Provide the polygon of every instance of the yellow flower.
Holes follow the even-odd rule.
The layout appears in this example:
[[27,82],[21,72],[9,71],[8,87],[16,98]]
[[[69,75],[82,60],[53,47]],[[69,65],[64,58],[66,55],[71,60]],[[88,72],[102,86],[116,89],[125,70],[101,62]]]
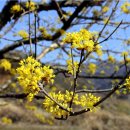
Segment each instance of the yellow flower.
[[10,71],[11,69],[11,64],[8,60],[4,59],[0,60],[0,68],[4,68],[5,71],[8,71],[6,70]]
[[79,50],[82,50],[83,49],[89,52],[93,51],[94,47],[94,41],[92,40],[93,38],[93,34],[85,29],[81,29],[79,32],[67,33],[66,32],[66,36],[63,40],[64,43],[70,43],[73,45],[70,47],[75,48]]
[[[128,58],[130,57],[126,58],[126,62],[130,63],[130,58]],[[124,64],[124,61],[123,62]]]
[[46,28],[42,27],[39,27],[39,30],[44,38],[52,38],[52,36],[47,32]]
[[114,68],[115,71],[118,71],[119,69],[118,65],[117,67],[116,65]]
[[128,56],[128,52],[125,51],[121,53],[121,56],[123,57],[126,56],[124,57]]
[[23,9],[19,4],[15,4],[17,5],[12,6],[11,11],[12,14],[18,13],[24,10]]
[[13,68],[11,68],[10,72],[13,76],[14,75],[16,74],[16,70]]
[[93,95],[90,93],[83,95],[80,97],[80,103],[82,107],[84,107],[89,108],[92,112],[93,107],[94,109],[93,105],[100,100],[100,97],[97,97]]
[[101,75],[104,75],[105,73],[104,69],[103,71],[102,69],[100,72]]
[[35,95],[37,95],[40,90],[39,85],[38,87],[38,82],[42,82],[47,84],[48,83],[53,83],[54,81],[54,79],[52,79],[56,76],[53,74],[53,70],[48,66],[46,66],[42,67],[42,66],[38,61],[31,57],[28,57],[28,58],[21,61],[20,62],[20,67],[19,67],[16,69],[18,76],[19,74],[18,79],[19,83],[23,88],[26,93],[29,93],[27,98],[29,101],[33,101],[31,100],[33,99]]
[[[53,115],[61,117],[62,115],[65,116],[69,114],[69,113],[64,110],[61,109],[55,102],[50,99],[51,98],[46,97],[43,103],[43,105],[46,111],[52,113]],[[57,94],[53,92],[52,92],[48,94],[51,96],[49,97],[52,97],[54,99],[61,105],[65,108],[69,110],[70,110],[69,106],[67,102],[67,100],[69,103],[70,99],[69,101],[66,99],[65,101],[65,94],[63,94],[60,92],[57,93]]]
[[119,90],[117,90],[114,92],[118,95],[120,95],[121,94]]
[[109,56],[108,58],[108,62],[113,63],[115,62],[115,58],[113,56]]
[[16,83],[11,83],[10,86],[14,88],[16,88],[16,86],[17,88]]
[[12,124],[12,120],[10,118],[6,117],[2,117],[1,121],[5,124]]
[[72,64],[72,60],[67,60],[67,67],[68,73],[72,74],[73,75],[77,72],[78,66],[78,62],[76,61],[75,60]]
[[27,9],[31,10],[32,11],[36,10],[37,7],[35,2],[31,1],[30,2],[26,2],[26,5],[25,5]]
[[24,30],[20,30],[18,33],[19,36],[26,40],[29,38],[29,34]]
[[98,56],[102,56],[103,53],[101,49],[102,47],[100,45],[96,45],[94,49],[95,53],[96,52]]
[[96,64],[92,63],[91,62],[88,66],[88,72],[92,74],[95,74],[97,68]]
[[44,72],[42,76],[42,80],[47,83],[53,83],[54,81],[55,74],[54,76],[53,71],[51,68],[50,70],[50,66],[44,66],[42,69],[43,73]]
[[[88,108],[92,111],[94,107],[93,105],[100,100],[100,97],[97,97],[93,95],[90,92],[89,94],[81,95],[81,96],[77,94],[76,93],[73,100],[73,104],[78,107],[82,107],[88,109]],[[65,93],[57,92],[59,93],[51,92],[49,93],[50,97],[54,99],[56,101],[62,106],[69,111],[71,111],[74,109],[69,107],[70,105],[70,103],[72,99],[73,92],[66,91]],[[62,109],[57,105],[59,104],[57,104],[49,98],[47,97],[45,97],[45,99],[43,103],[43,105],[46,111],[51,113],[55,116],[59,116],[58,117],[69,115],[69,112],[66,111]]]
[[130,90],[130,75],[126,80],[124,84],[127,88],[128,89]]
[[130,2],[124,2],[124,3],[121,7],[121,11],[127,14],[129,14],[130,12]]
[[109,10],[109,7],[105,6],[102,8],[102,12],[105,13]]

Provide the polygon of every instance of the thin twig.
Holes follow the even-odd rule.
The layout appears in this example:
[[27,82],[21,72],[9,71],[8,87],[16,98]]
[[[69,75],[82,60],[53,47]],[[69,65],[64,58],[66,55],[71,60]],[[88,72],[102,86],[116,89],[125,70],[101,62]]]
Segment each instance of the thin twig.
[[40,92],[41,92],[47,97],[50,99],[60,107],[60,109],[65,110],[65,111],[70,113],[72,111],[69,111],[69,110],[65,108],[54,99],[47,93],[43,87],[43,86],[40,82],[39,85],[40,89],[41,88]]
[[124,54],[124,59],[125,65],[126,73],[128,73],[128,70],[126,57]]
[[62,11],[59,4],[57,4],[59,3],[54,0],[52,0],[56,8],[58,14],[62,22],[65,23],[66,21],[66,19],[65,19]]
[[111,89],[107,89],[95,90],[85,90],[87,89],[76,90],[76,93],[100,93],[109,92],[113,90],[113,88],[109,88]]
[[[79,65],[78,63],[78,68],[75,73],[76,73],[74,77],[74,82],[73,80],[74,84],[73,87],[74,85],[73,89],[74,87],[73,92],[72,98],[70,102],[70,108],[71,108],[75,94],[77,85],[77,81],[78,75],[80,71],[80,67],[82,63],[82,58],[84,54],[84,49],[81,50],[81,51]],[[74,64],[73,65],[74,67]]]
[[117,6],[119,2],[119,0],[118,0],[114,8],[113,8],[111,13],[108,19],[100,32],[96,41],[96,43],[102,34],[107,25],[115,11],[116,11]]
[[34,27],[35,25],[34,29],[35,28],[34,34],[35,32],[35,60],[37,56],[37,35],[36,37],[37,33],[36,35],[37,31],[36,29],[37,21],[37,12],[36,11],[34,12],[35,22]]
[[109,36],[97,44],[100,44],[108,40],[116,31],[120,26],[122,24],[123,20],[121,20],[121,21],[118,25]]
[[[30,12],[28,16],[29,16],[28,18],[29,30],[29,39],[30,49],[30,53],[32,56],[32,48],[31,35],[31,23],[30,19],[32,19],[30,17]],[[30,0],[28,0],[29,4],[29,11],[30,9]]]
[[[104,97],[93,105],[95,107],[99,105],[111,96],[115,91],[119,89],[122,84],[124,83],[125,79],[129,76],[130,72],[130,71],[125,75],[124,79],[121,80],[118,85],[115,86],[112,91],[111,91]],[[89,107],[88,109],[85,109],[71,113],[70,112],[70,116],[74,116],[82,114],[86,112],[90,111]],[[123,85],[122,87],[124,87]]]

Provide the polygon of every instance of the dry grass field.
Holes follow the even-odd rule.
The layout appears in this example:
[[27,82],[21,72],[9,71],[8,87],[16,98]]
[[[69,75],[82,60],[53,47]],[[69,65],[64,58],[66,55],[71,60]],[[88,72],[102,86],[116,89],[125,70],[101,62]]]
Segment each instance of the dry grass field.
[[[42,109],[40,108],[34,111],[30,110],[28,110],[17,104],[14,103],[16,102],[5,102],[8,103],[0,107],[0,118],[2,118],[4,116],[8,117],[13,121],[12,124],[4,124],[1,120],[0,125],[0,130],[130,130],[130,102],[129,104],[128,100],[124,100],[113,98],[111,98],[104,102],[103,106],[100,106],[104,108],[102,108],[93,113],[90,112],[79,116],[74,117],[70,117],[68,120],[64,121],[53,120],[53,124],[50,125],[47,123],[46,122],[49,118],[48,114],[42,111]],[[43,122],[39,119],[35,117],[35,113],[39,113],[39,112],[45,116],[45,122],[43,120]]]

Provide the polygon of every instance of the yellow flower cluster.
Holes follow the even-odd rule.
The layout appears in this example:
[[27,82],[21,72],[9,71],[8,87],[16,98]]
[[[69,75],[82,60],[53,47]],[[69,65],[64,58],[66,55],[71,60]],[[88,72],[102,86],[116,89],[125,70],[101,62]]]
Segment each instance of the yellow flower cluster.
[[11,64],[7,59],[3,59],[1,60],[0,61],[0,68],[4,68],[5,71],[10,71],[11,69]]
[[129,91],[130,89],[130,75],[126,80],[124,84],[127,88]]
[[109,56],[108,58],[108,62],[113,63],[115,62],[115,58],[113,56]]
[[116,72],[120,69],[119,68],[118,66],[115,66],[114,69]]
[[15,4],[17,5],[12,6],[11,11],[12,14],[15,14],[20,12],[24,10],[23,9],[19,4]]
[[29,34],[24,30],[20,30],[17,34],[21,37],[26,40],[29,38]]
[[94,49],[95,53],[96,52],[98,56],[102,56],[103,53],[101,49],[102,47],[100,45],[96,45]]
[[96,38],[97,34],[98,33],[92,33],[86,30],[87,29],[82,29],[78,32],[66,33],[66,37],[64,39],[63,37],[63,42],[66,43],[67,43],[71,44],[71,48],[75,48],[79,50],[85,49],[83,50],[86,50],[88,52],[92,52],[92,51],[96,52],[98,56],[102,56],[102,52],[101,47],[100,45],[96,45],[94,42],[94,38]]
[[39,30],[44,38],[51,38],[52,36],[46,32],[48,31],[43,27],[39,27]]
[[121,11],[127,14],[129,14],[130,12],[130,2],[124,2],[124,3],[121,7]]
[[37,94],[38,94],[38,93],[40,89],[38,85],[38,82],[49,83],[53,83],[55,75],[53,74],[53,70],[48,66],[41,67],[43,66],[37,61],[33,58],[32,57],[28,57],[28,58],[21,61],[20,62],[20,67],[17,68],[17,71],[16,69],[18,76],[19,74],[18,79],[19,83],[23,88],[25,92],[25,93],[29,93],[28,98],[29,101],[32,101],[33,97]]
[[129,64],[130,62],[130,57],[126,57],[125,61],[124,59],[119,62],[122,64],[126,63],[125,62]]
[[[85,109],[90,109],[92,111],[94,107],[92,106],[101,99],[99,98],[101,97],[97,97],[93,95],[90,92],[89,94],[81,95],[81,96],[77,94],[76,93],[73,100],[73,104],[76,104],[74,105],[79,106]],[[49,94],[51,98],[53,98],[56,101],[62,106],[69,111],[72,111],[72,108],[69,107],[69,105],[72,99],[73,92],[66,91],[65,93],[57,92],[59,93],[52,92]],[[50,98],[46,97],[43,103],[43,105],[46,110],[46,111],[51,113],[55,116],[60,116],[58,117],[70,115],[68,114],[70,113],[60,108],[60,106],[58,106],[55,102],[50,99]]]
[[100,72],[101,75],[104,75],[105,73],[104,69],[103,71],[102,69]]
[[92,74],[95,74],[97,68],[96,64],[92,63],[91,62],[88,66],[88,72]]
[[[46,111],[51,113],[55,116],[59,116],[59,117],[63,115],[64,116],[68,115],[69,113],[64,110],[60,109],[60,108],[55,102],[50,99],[51,98],[46,97],[43,103],[43,107],[44,107]],[[70,111],[71,110],[68,105],[68,101],[69,103],[71,101],[72,93],[70,93],[67,91],[66,90],[66,94],[62,94],[61,92],[55,93],[56,92],[51,92],[49,93],[50,97],[51,97],[61,105],[65,108]]]
[[102,8],[102,12],[105,13],[109,10],[109,7],[105,6]]
[[70,43],[73,45],[70,47],[75,48],[79,50],[82,50],[83,49],[89,52],[93,51],[94,47],[94,41],[92,40],[93,38],[93,34],[85,29],[82,29],[78,32],[67,33],[66,36],[63,40],[64,43]]
[[129,55],[128,52],[125,51],[121,53],[121,56],[124,57],[125,55],[125,57]]
[[79,103],[75,105],[80,105],[84,108],[88,108],[87,109],[89,108],[91,112],[93,110],[94,106],[93,105],[100,100],[100,97],[97,97],[93,95],[90,93],[89,94],[81,95],[79,101],[76,103]]
[[43,73],[44,72],[42,76],[42,80],[46,83],[48,84],[49,83],[54,83],[54,79],[55,75],[53,73],[53,69],[50,69],[50,66],[44,66],[42,69]]
[[3,122],[1,123],[8,124],[12,124],[12,120],[10,118],[6,117],[2,117],[1,121]]
[[73,75],[77,72],[78,66],[78,62],[76,61],[75,60],[72,64],[72,60],[70,59],[68,60],[67,61],[67,67],[68,73],[72,74]]
[[32,11],[36,10],[37,7],[35,2],[31,1],[30,2],[26,2],[26,5],[25,5],[27,9],[31,10]]
[[130,57],[126,58],[126,62],[130,63],[130,58],[128,58]]

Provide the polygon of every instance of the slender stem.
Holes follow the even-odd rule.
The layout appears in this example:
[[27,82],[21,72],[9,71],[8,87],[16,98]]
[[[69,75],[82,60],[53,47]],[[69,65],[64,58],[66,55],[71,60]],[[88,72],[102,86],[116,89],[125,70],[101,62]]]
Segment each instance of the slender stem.
[[65,110],[67,112],[71,113],[71,111],[70,111],[66,108],[65,108],[53,98],[48,94],[42,86],[43,85],[39,83],[39,87],[41,88],[40,92],[41,92],[47,97],[55,103],[61,108],[59,109]]
[[76,90],[77,85],[77,81],[78,75],[80,71],[80,67],[82,63],[82,58],[84,54],[84,49],[81,50],[80,60],[78,66],[78,68],[75,73],[76,73],[74,77],[74,86],[72,98],[70,102],[70,108],[71,108],[74,98]]
[[[71,56],[72,62],[73,74],[73,78],[75,78],[75,68],[74,63],[73,52],[72,48],[70,48],[71,50]],[[72,47],[72,44],[71,45]]]
[[36,31],[37,19],[37,12],[35,10],[34,14],[35,20],[35,24],[34,22],[35,26],[34,24],[35,28],[35,60],[37,56],[37,42]]
[[[76,85],[75,76],[76,76],[74,63],[73,54],[72,47],[71,49],[71,54],[72,62],[73,74],[73,78],[74,86],[72,98],[70,102],[70,108],[71,108],[74,96]],[[72,44],[70,45],[72,46]]]
[[124,55],[124,59],[125,65],[126,73],[128,73],[128,69],[127,64],[126,55]]
[[108,40],[116,31],[120,26],[122,24],[123,20],[121,20],[121,21],[118,25],[109,36],[100,42],[96,44],[100,44]]
[[[31,19],[30,14],[30,12],[28,16],[30,16],[28,17],[29,29],[29,39],[30,49],[30,53],[32,56],[32,49],[31,36],[31,24],[30,17]],[[30,0],[28,0],[29,4],[29,11],[30,9]]]
[[108,24],[111,18],[116,10],[117,6],[119,2],[119,0],[116,2],[116,4],[114,8],[113,8],[111,13],[107,21],[100,32],[96,41],[96,43],[102,34],[104,30]]
[[[119,84],[114,87],[107,95],[104,96],[106,97],[104,97],[93,105],[93,107],[95,107],[99,105],[111,96],[116,90],[120,89],[121,84],[123,89],[124,86],[122,84],[124,83],[125,79],[129,76],[130,72],[130,70],[125,76],[119,83]],[[71,113],[70,112],[70,116],[74,116],[82,114],[86,112],[90,111],[89,107],[88,109],[85,109]]]

